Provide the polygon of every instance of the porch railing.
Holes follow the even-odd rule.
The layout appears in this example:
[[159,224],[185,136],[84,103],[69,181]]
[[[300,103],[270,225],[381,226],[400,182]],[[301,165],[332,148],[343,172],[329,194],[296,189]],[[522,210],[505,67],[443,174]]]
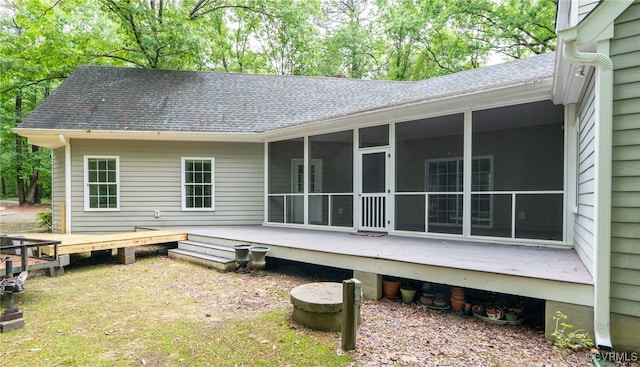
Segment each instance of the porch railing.
[[[424,218],[424,224],[425,232],[429,232],[429,228],[434,225],[441,226],[463,226],[463,206],[462,204],[463,192],[396,192],[395,196],[423,196],[425,209]],[[494,203],[496,197],[501,196],[508,196],[510,200],[510,236],[498,236],[504,238],[528,238],[517,235],[518,225],[518,200],[527,195],[559,195],[560,202],[559,207],[562,212],[558,214],[560,218],[564,218],[562,198],[564,191],[560,190],[550,190],[548,191],[475,191],[471,193],[472,201],[480,197],[488,196],[488,207],[483,213],[476,211],[474,216],[472,215],[471,222],[472,228],[485,228],[489,229],[493,227],[495,215],[497,210]],[[456,197],[453,207],[449,216],[447,217],[448,221],[444,222],[435,221],[430,214],[440,209],[431,207],[431,200],[436,197],[440,199],[444,197]],[[556,240],[562,240],[562,238]]]
[[375,193],[377,194],[361,194],[360,203],[361,203],[360,208],[361,212],[360,219],[360,228],[366,230],[385,230],[387,221],[386,215],[387,195],[383,193],[383,194]]
[[[280,193],[278,194],[268,194],[269,199],[269,221],[271,222],[294,223],[303,224],[304,216],[304,193]],[[309,199],[316,198],[326,198],[327,208],[326,207],[327,217],[327,226],[334,226],[333,214],[334,212],[334,199],[338,197],[343,197],[348,196],[353,197],[353,193],[310,193],[308,194]],[[279,211],[272,205],[271,198],[281,198],[282,202],[282,207]],[[294,213],[297,205],[302,209],[301,218],[296,218]],[[275,220],[272,218],[277,218],[282,217],[282,221]],[[310,204],[308,210],[313,210]],[[324,207],[320,210],[324,212]],[[323,204],[326,201],[321,200]]]

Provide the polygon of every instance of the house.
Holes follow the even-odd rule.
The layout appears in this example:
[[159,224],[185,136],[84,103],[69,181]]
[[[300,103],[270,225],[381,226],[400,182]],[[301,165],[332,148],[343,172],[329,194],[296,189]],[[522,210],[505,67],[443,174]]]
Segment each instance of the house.
[[14,131],[38,145],[53,149],[53,196],[55,232],[94,233],[129,231],[137,227],[193,225],[210,226],[236,225],[281,227],[332,232],[383,232],[398,238],[451,241],[451,246],[470,244],[526,258],[536,248],[550,256],[574,256],[577,266],[562,257],[554,266],[568,275],[571,271],[586,273],[586,280],[535,279],[488,270],[456,277],[462,286],[470,284],[492,289],[483,276],[505,282],[508,289],[546,299],[547,313],[560,309],[571,315],[574,325],[591,329],[599,348],[634,351],[640,342],[640,198],[640,1],[560,1],[558,5],[558,52],[417,82],[404,82],[91,67],[80,67]]

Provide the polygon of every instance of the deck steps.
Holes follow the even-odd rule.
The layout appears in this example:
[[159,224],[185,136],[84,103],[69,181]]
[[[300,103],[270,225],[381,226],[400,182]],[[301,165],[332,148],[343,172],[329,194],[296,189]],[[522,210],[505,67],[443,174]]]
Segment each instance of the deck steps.
[[237,267],[235,260],[223,257],[177,248],[168,250],[168,257],[188,262],[210,268],[223,272],[227,272],[234,271]]
[[199,241],[187,240],[178,241],[178,248],[182,250],[194,252],[203,254],[210,255],[233,260],[235,259],[235,249],[229,246],[211,243],[207,243]]

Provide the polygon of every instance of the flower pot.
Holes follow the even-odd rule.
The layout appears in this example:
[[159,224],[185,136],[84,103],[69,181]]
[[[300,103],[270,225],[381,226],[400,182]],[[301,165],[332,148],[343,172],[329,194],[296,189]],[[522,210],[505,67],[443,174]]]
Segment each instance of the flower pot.
[[249,251],[251,247],[250,245],[243,244],[234,246],[235,254],[235,260],[238,265],[236,272],[241,273],[245,273],[248,271],[247,266],[250,260],[249,255]]
[[401,288],[400,291],[401,291],[402,299],[405,304],[412,304],[415,298],[416,291],[415,289]]
[[453,287],[451,290],[451,298],[454,299],[461,301],[464,301],[465,299],[465,293],[463,288],[457,287]]
[[486,311],[487,317],[493,320],[501,320],[504,315],[504,313],[500,307],[492,306],[486,308]]
[[517,315],[521,315],[524,310],[524,307],[520,305],[519,306],[515,306],[511,307],[511,311]]
[[249,265],[252,270],[259,271],[266,269],[266,255],[270,248],[266,247],[255,246],[250,248],[250,256],[251,260]]
[[383,293],[384,297],[390,299],[394,299],[398,298],[398,294],[400,287],[401,282],[397,280],[396,280],[386,279],[388,280],[383,280]]
[[519,317],[516,313],[511,312],[507,312],[506,314],[505,312],[505,319],[508,321],[516,321],[520,318]]
[[458,312],[463,310],[465,303],[465,301],[463,300],[459,300],[452,297],[451,296],[450,302],[451,300],[451,307],[454,312]]

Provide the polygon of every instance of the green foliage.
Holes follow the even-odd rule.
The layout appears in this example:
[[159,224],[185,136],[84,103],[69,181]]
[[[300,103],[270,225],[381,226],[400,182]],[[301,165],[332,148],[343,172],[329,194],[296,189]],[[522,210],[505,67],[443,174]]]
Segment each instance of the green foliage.
[[568,350],[575,351],[585,348],[589,348],[594,346],[593,340],[589,338],[588,334],[589,333],[581,329],[573,330],[573,325],[567,322],[568,316],[564,314],[560,311],[556,311],[555,315],[553,319],[555,322],[555,328],[552,334],[554,341],[553,345],[555,350],[559,352],[562,358]]
[[50,211],[45,211],[37,213],[37,219],[39,227],[43,227],[47,228],[48,232],[51,232],[52,226],[53,217],[53,213]]
[[0,170],[3,194],[17,196],[17,183],[19,179],[27,187],[32,187],[37,178],[45,193],[50,191],[50,151],[32,147],[16,138],[11,129],[15,127],[80,64],[91,64],[153,68],[325,76],[343,76],[353,78],[419,80],[481,66],[494,54],[516,59],[553,50],[555,46],[554,24],[556,8],[555,0],[485,0],[463,1],[435,0],[184,0],[177,1],[83,0],[50,1],[46,0],[16,0],[0,5]]

